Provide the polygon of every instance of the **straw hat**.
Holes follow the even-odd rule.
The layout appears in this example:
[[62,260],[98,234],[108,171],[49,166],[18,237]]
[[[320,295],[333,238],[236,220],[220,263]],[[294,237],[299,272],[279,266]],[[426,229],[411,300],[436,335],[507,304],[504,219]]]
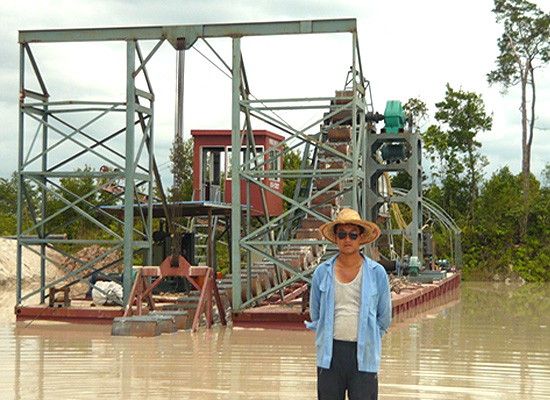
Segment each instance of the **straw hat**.
[[332,222],[326,223],[320,226],[319,229],[322,235],[328,240],[333,243],[336,243],[336,238],[334,232],[334,227],[339,224],[351,224],[363,227],[364,229],[364,233],[363,240],[359,243],[362,245],[374,242],[380,235],[380,230],[378,226],[371,222],[361,219],[358,213],[352,209],[346,208],[341,210],[336,220]]

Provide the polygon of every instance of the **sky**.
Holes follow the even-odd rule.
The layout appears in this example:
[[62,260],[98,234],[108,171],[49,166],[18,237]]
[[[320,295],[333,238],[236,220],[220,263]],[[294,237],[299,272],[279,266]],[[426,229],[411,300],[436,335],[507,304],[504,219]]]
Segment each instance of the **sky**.
[[[322,19],[356,18],[363,70],[370,83],[375,111],[383,113],[386,101],[419,98],[426,103],[431,117],[436,112],[435,103],[444,100],[447,82],[452,88],[481,94],[487,111],[493,115],[493,129],[477,135],[482,147],[480,151],[489,161],[485,176],[507,165],[516,174],[521,170],[520,92],[516,87],[503,96],[498,86],[489,87],[485,75],[494,68],[498,53],[497,42],[503,28],[495,22],[492,0],[465,0],[461,1],[419,0],[368,1],[360,0],[169,0],[161,1],[129,0],[45,0],[0,1],[0,158],[0,177],[8,178],[17,167],[19,54],[18,30],[127,27]],[[351,36],[347,34],[244,38],[242,43],[244,60],[252,92],[258,99],[303,96],[329,96],[342,87],[351,62]],[[32,49],[53,100],[85,99],[125,101],[125,48],[120,42],[104,43],[32,44]],[[188,138],[190,129],[230,129],[231,81],[199,53],[213,59],[204,43],[198,43],[194,49],[187,51],[185,60],[184,137]],[[169,153],[174,134],[176,52],[166,42],[148,65],[155,92],[155,156],[161,169],[165,186],[171,186]],[[540,178],[544,166],[550,161],[550,78],[550,68],[537,71],[537,116],[531,163],[532,172]],[[211,40],[212,45],[229,63],[232,42],[228,39]],[[550,0],[540,0],[536,2],[543,11],[550,12]],[[300,126],[308,124],[308,118],[287,115]],[[151,48],[155,43],[147,43],[143,49]]]

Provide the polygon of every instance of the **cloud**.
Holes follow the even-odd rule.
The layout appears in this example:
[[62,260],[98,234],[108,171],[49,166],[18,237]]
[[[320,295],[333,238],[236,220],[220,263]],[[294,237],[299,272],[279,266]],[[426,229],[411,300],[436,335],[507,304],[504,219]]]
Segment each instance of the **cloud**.
[[[410,98],[420,97],[434,114],[436,102],[443,100],[446,84],[482,94],[488,112],[494,112],[493,131],[480,134],[481,152],[490,158],[488,170],[509,164],[513,172],[519,172],[521,160],[521,138],[518,91],[513,88],[507,96],[500,95],[499,88],[487,86],[486,75],[493,67],[498,51],[496,42],[503,29],[495,21],[492,2],[469,0],[453,3],[430,0],[419,1],[367,2],[356,0],[280,1],[170,0],[155,2],[140,0],[84,0],[78,1],[28,0],[0,5],[0,117],[4,123],[0,131],[0,156],[5,161],[0,167],[0,176],[7,177],[16,167],[19,65],[18,30],[218,23],[352,17],[357,19],[360,49],[364,71],[371,84],[375,109],[383,113],[386,101],[395,99],[405,102]],[[342,87],[351,59],[351,41],[347,35],[243,38],[243,55],[253,93],[260,97],[287,97],[307,95],[329,95]],[[51,45],[35,44],[31,46],[54,99],[125,100],[125,49],[122,43],[72,43]],[[230,81],[194,49],[186,52],[186,72],[185,127],[187,136],[190,129],[209,128],[230,128]],[[156,141],[157,163],[166,165],[174,129],[175,73],[175,51],[166,43],[151,60],[149,67],[155,91]],[[550,128],[550,117],[545,114],[550,96],[550,70],[538,70],[538,128]],[[539,173],[548,158],[548,130],[537,130],[533,147],[533,172]],[[231,53],[229,39],[209,41],[229,63]],[[213,55],[200,40],[195,47],[213,60]],[[301,127],[311,114],[295,119]],[[142,43],[145,52],[155,43]],[[287,113],[281,113],[285,118],[294,119]]]

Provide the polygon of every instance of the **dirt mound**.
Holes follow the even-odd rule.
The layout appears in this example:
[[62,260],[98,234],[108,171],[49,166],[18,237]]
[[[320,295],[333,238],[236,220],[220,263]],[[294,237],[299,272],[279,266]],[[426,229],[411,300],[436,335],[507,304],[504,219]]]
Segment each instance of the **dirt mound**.
[[[84,248],[73,255],[74,259],[70,257],[66,257],[55,251],[48,249],[47,256],[68,271],[78,271],[82,266],[82,262],[87,263],[99,258],[109,250],[109,249],[96,245]],[[16,284],[17,248],[16,240],[10,239],[0,238],[0,285]],[[38,255],[40,247],[33,245],[32,250],[23,247],[22,255],[23,259],[22,276],[23,283],[34,283],[39,281],[40,277],[40,273],[41,257]],[[122,272],[122,262],[117,262],[121,257],[121,250],[116,250],[103,257],[93,264],[94,268],[98,269],[108,265],[112,265],[103,272]],[[52,263],[46,262],[46,282],[51,282],[65,276],[67,273]],[[88,290],[88,286],[84,283],[76,283],[71,288],[71,297],[82,295]],[[74,282],[77,278],[70,278],[56,285],[60,287],[68,283]],[[87,269],[78,274],[81,276],[91,271]],[[76,261],[75,259],[81,260],[81,262]]]
[[[104,255],[109,249],[97,245],[93,245],[85,248],[74,254],[74,257],[80,261],[67,257],[62,260],[62,265],[68,270],[75,271],[81,268],[83,263],[88,263]],[[108,265],[111,266],[102,271],[105,273],[121,273],[123,268],[122,263],[117,261],[121,258],[121,250],[115,250],[100,259],[91,265],[96,269],[99,269]],[[89,287],[86,283],[80,282],[75,284],[71,288],[71,298],[80,297],[88,291]],[[81,272],[87,275],[92,271],[87,269]],[[77,278],[69,278],[66,282],[74,282]],[[82,273],[78,274],[82,277]]]
[[[110,264],[112,265],[107,272],[115,272],[119,273],[122,272],[122,263],[117,261],[121,258],[121,250],[116,250],[108,254],[93,264],[93,266],[97,269],[101,268]],[[109,250],[96,244],[81,250],[74,255],[75,258],[85,263],[90,262],[104,255]],[[82,263],[68,257],[64,257],[62,261],[63,266],[71,271],[74,271],[82,267]]]
[[[0,284],[15,283],[17,275],[17,244],[16,240],[3,238],[0,238]],[[40,276],[40,256],[29,249],[23,248],[22,255],[22,280],[28,282],[37,281]],[[39,252],[39,247],[36,246],[32,248],[37,252]]]

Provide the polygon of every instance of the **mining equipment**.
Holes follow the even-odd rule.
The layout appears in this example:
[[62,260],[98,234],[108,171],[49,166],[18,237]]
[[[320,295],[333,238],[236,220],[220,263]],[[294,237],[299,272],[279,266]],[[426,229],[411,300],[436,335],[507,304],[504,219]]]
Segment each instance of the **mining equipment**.
[[[388,101],[383,113],[376,112],[361,59],[355,18],[254,23],[20,31],[20,141],[18,169],[17,302],[15,311],[18,320],[49,319],[88,322],[118,323],[113,334],[158,334],[164,317],[146,318],[148,313],[172,310],[174,317],[194,301],[192,329],[198,329],[203,313],[208,327],[217,319],[224,324],[226,310],[235,323],[274,321],[280,326],[293,326],[307,318],[307,293],[314,268],[337,250],[322,239],[317,229],[324,222],[332,220],[341,207],[353,207],[365,218],[380,224],[383,235],[379,242],[364,249],[370,257],[381,261],[390,273],[423,272],[425,220],[437,221],[452,234],[452,266],[460,266],[460,232],[446,212],[421,197],[421,138],[399,101]],[[185,53],[204,43],[218,67],[231,81],[231,130],[192,130],[195,139],[194,168],[195,192],[192,201],[167,200],[154,151],[155,94],[148,63],[165,43],[174,48],[177,62],[174,143],[181,143],[183,136]],[[342,86],[313,96],[285,98],[255,98],[245,67],[241,42],[251,37],[320,35],[346,34],[351,40],[350,66]],[[121,41],[126,47],[126,94],[123,100],[96,101],[82,100],[52,101],[32,48],[48,43],[75,42],[106,42]],[[105,294],[117,307],[92,307],[81,298],[68,298],[78,284],[86,289],[95,288],[91,278],[121,283],[123,300]],[[40,288],[24,293],[22,283],[22,249],[28,249],[42,257]],[[101,236],[59,237],[67,226],[84,221],[103,231]],[[61,179],[92,179],[99,183],[78,193],[62,188]],[[217,247],[223,242],[228,246],[230,273],[219,277]],[[298,113],[315,109],[316,115],[299,126],[282,118],[280,113]],[[88,259],[76,256],[70,249],[99,245],[106,250]],[[408,189],[390,187],[390,173],[407,173],[411,183]],[[225,38],[231,42],[231,60],[225,60],[210,42]],[[282,160],[292,151],[303,155],[299,169],[288,169]],[[75,265],[68,269],[50,254],[63,255]],[[120,125],[113,130],[95,129],[95,123],[110,118],[105,126]],[[175,171],[174,188],[177,193],[185,178]],[[30,188],[37,191],[41,208],[35,211]],[[295,182],[293,194],[283,192],[284,180]],[[246,311],[270,306],[271,311],[251,316]],[[85,159],[102,166],[96,170],[81,167]],[[53,213],[48,205],[54,198],[64,205]],[[402,214],[401,207],[409,208],[408,222]],[[63,293],[63,300],[46,298]],[[298,311],[285,314],[295,303]],[[116,265],[121,266],[117,274],[111,272]],[[100,192],[100,201],[91,201]],[[30,304],[38,296],[39,305]]]

